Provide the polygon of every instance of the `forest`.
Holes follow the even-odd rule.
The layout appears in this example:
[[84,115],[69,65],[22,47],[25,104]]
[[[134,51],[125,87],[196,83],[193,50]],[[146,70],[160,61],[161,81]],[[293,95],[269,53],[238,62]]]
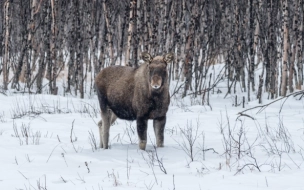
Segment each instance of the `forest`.
[[[110,65],[124,65],[136,68],[140,63],[140,53],[146,50],[153,55],[159,55],[168,52],[176,53],[174,64],[170,65],[170,80],[181,82],[177,89],[184,97],[190,94],[195,96],[204,94],[212,89],[220,81],[225,80],[228,93],[236,93],[236,86],[240,86],[242,92],[246,92],[246,102],[256,99],[261,100],[261,93],[266,91],[268,99],[273,99],[303,89],[304,21],[304,4],[302,0],[180,0],[132,0],[128,1],[114,0],[91,0],[81,1],[67,0],[63,1],[57,0],[0,0],[0,70],[1,84],[0,89],[4,92],[8,89],[15,89],[16,92],[57,94],[70,93],[84,99],[85,94],[94,94],[94,77],[100,70]],[[210,68],[216,64],[225,64],[222,72],[216,76],[207,75]],[[62,87],[64,92],[58,92]]]

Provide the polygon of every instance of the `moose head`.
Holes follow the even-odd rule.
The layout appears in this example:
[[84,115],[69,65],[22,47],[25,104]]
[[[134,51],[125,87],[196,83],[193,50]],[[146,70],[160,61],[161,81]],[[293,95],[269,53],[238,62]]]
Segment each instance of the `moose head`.
[[145,52],[142,53],[142,58],[147,64],[148,62],[147,68],[148,66],[148,71],[147,76],[149,80],[150,85],[152,89],[152,90],[156,91],[160,89],[166,81],[168,77],[167,66],[168,63],[172,61],[174,57],[173,54],[174,53],[168,53],[162,56],[157,56],[153,58],[149,53]]

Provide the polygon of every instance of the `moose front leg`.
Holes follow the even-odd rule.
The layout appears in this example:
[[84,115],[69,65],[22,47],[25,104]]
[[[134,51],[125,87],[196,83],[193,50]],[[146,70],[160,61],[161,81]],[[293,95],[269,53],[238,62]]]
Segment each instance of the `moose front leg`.
[[139,139],[139,147],[141,150],[145,150],[147,142],[147,119],[141,118],[137,118],[137,131]]
[[156,138],[156,141],[157,147],[163,147],[164,145],[164,130],[166,122],[166,116],[158,118],[157,118],[153,120],[153,125]]

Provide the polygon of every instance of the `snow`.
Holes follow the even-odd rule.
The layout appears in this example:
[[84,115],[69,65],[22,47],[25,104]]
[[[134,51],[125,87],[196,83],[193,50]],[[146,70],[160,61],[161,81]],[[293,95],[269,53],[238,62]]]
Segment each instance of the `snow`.
[[[111,127],[110,136],[111,149],[105,150],[92,147],[90,139],[94,135],[98,145],[99,139],[97,123],[100,119],[98,104],[96,96],[82,100],[77,98],[64,96],[16,94],[11,93],[7,96],[0,94],[0,190],[19,189],[89,189],[181,189],[228,190],[247,189],[304,190],[304,99],[299,100],[299,97],[289,97],[286,102],[282,100],[270,105],[262,113],[257,113],[259,109],[254,109],[244,112],[256,120],[243,116],[239,117],[238,113],[246,109],[260,105],[257,100],[245,104],[245,109],[240,106],[234,107],[234,94],[225,97],[225,93],[210,95],[210,106],[204,105],[199,105],[200,97],[192,100],[190,96],[183,99],[178,95],[173,98],[167,115],[167,121],[165,135],[165,147],[154,149],[155,138],[151,120],[148,124],[148,143],[146,151],[139,150],[137,142],[136,123],[117,119],[116,123]],[[193,147],[193,162],[186,149],[190,146],[184,134],[196,137]],[[156,153],[162,165],[166,172],[162,172]],[[263,104],[272,102],[263,98]],[[240,150],[236,141],[240,137]],[[28,132],[28,140],[24,135],[24,131]],[[242,97],[243,93],[239,93],[237,97]],[[20,138],[16,136],[17,130]]]

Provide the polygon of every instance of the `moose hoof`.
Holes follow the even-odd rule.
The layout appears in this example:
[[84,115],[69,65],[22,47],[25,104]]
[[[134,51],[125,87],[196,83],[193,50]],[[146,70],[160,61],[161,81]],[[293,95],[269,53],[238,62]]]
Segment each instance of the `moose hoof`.
[[98,127],[101,128],[102,126],[102,121],[101,119],[98,123]]
[[157,147],[164,147],[163,142],[162,144],[158,144]]
[[103,146],[103,144],[99,146],[101,147],[99,148],[104,149],[109,149],[109,146]]
[[139,142],[139,147],[141,150],[145,150],[147,142],[148,141],[142,140]]
[[164,147],[164,141],[162,140],[157,140],[156,144],[158,148],[159,147]]

